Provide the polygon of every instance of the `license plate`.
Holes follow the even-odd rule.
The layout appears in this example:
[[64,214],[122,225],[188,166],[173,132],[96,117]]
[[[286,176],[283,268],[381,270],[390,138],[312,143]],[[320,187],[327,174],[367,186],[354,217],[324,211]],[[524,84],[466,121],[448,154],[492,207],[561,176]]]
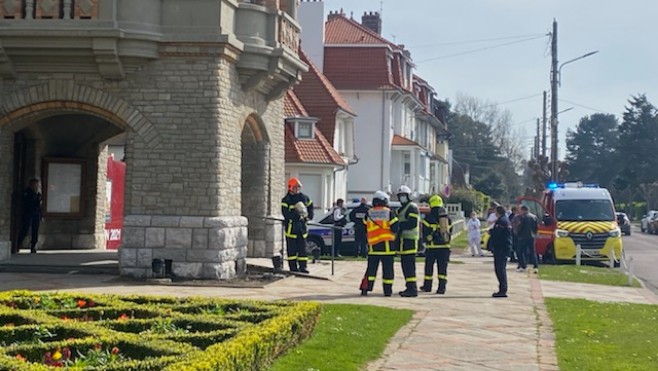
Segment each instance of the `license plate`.
[[601,256],[601,255],[598,249],[586,249],[582,250],[582,252],[584,255],[595,257],[593,256]]

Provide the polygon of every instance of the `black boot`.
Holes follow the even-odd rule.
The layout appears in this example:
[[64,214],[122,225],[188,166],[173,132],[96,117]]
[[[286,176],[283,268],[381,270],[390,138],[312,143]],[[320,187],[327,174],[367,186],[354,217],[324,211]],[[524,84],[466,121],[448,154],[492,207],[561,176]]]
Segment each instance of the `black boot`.
[[439,281],[439,285],[438,289],[436,293],[439,294],[445,294],[446,290],[447,280],[441,279]]
[[298,264],[296,260],[290,260],[288,261],[289,265],[289,268],[291,272],[297,272],[299,271],[298,266]]
[[305,261],[299,261],[299,272],[308,274],[309,273],[310,273],[307,268],[307,262]]
[[389,297],[392,295],[392,284],[384,284],[383,286],[384,296]]
[[407,287],[405,291],[400,292],[400,296],[405,297],[416,297],[418,296],[417,287],[415,282],[409,282],[408,284],[407,282]]
[[427,292],[431,292],[432,290],[432,281],[430,280],[425,280],[423,285],[421,288],[422,291]]

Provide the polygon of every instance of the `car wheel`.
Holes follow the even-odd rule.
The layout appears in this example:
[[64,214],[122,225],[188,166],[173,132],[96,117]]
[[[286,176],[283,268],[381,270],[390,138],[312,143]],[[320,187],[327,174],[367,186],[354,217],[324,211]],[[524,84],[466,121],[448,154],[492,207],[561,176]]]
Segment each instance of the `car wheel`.
[[308,237],[306,241],[306,251],[308,256],[313,257],[319,257],[321,254],[326,248],[324,245],[323,241],[319,238],[315,237]]

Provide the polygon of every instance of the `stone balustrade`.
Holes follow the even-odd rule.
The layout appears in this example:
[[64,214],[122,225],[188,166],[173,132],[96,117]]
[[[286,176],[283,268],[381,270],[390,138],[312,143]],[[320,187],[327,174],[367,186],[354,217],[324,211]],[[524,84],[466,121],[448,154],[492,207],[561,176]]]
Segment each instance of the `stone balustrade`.
[[0,19],[76,19],[80,20],[89,19],[97,19],[99,10],[99,0],[0,0]]

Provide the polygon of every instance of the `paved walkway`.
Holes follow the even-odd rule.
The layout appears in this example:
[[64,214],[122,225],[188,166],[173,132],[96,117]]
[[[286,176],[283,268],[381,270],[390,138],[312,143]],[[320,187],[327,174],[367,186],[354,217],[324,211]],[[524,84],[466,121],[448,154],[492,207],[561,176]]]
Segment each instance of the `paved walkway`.
[[[379,276],[374,292],[369,297],[360,297],[358,287],[365,268],[365,262],[336,262],[334,276],[328,261],[310,265],[311,273],[329,280],[292,277],[272,283],[263,288],[244,288],[150,285],[124,281],[114,276],[98,275],[56,275],[24,273],[0,273],[0,290],[23,289],[125,294],[145,294],[191,296],[195,295],[237,298],[311,300],[330,303],[356,303],[415,309],[416,313],[412,321],[394,336],[381,359],[367,366],[369,370],[557,370],[551,325],[543,303],[543,297],[563,297],[638,303],[658,303],[658,299],[646,289],[541,281],[531,274],[515,272],[512,266],[508,267],[509,297],[505,299],[493,299],[490,294],[498,289],[493,269],[492,258],[453,255],[453,260],[463,262],[450,265],[448,290],[445,296],[423,293],[417,298],[383,297]],[[395,291],[402,290],[404,285],[399,263],[396,263]],[[268,259],[250,259],[249,264],[272,266]],[[422,277],[422,264],[418,264],[418,276]]]

